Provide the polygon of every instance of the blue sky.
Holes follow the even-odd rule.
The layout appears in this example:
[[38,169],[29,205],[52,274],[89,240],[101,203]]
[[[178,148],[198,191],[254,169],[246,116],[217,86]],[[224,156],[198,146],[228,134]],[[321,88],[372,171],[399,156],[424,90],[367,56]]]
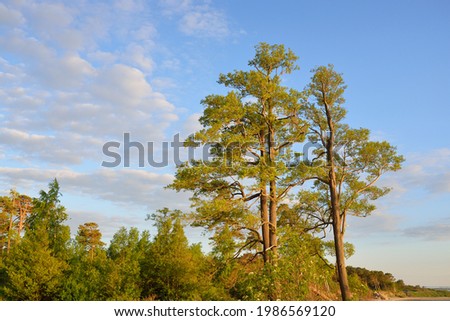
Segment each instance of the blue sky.
[[[202,111],[200,100],[209,94],[225,92],[217,83],[218,73],[247,68],[257,42],[279,43],[291,48],[299,57],[300,70],[285,80],[287,86],[302,89],[311,77],[310,70],[316,66],[331,63],[342,73],[348,86],[346,94],[347,121],[351,126],[370,128],[373,139],[385,139],[397,146],[406,159],[403,170],[383,178],[381,183],[394,188],[390,194],[377,202],[378,208],[370,218],[350,218],[347,240],[355,244],[356,252],[348,264],[390,272],[409,283],[427,285],[450,285],[450,150],[448,133],[450,77],[450,3],[446,1],[198,1],[191,0],[148,1],[23,1],[0,2],[0,189],[5,195],[11,187],[34,196],[55,176],[60,180],[64,203],[71,217],[70,223],[73,233],[82,222],[97,221],[107,239],[121,226],[136,226],[151,229],[151,223],[144,221],[146,214],[164,206],[188,209],[188,196],[162,189],[173,179],[174,167],[156,168],[102,168],[102,145],[109,141],[121,141],[124,132],[130,133],[133,140],[144,142],[153,141],[157,147],[177,133],[187,135],[199,128],[197,120]],[[198,232],[189,231],[191,241],[196,242],[202,239]]]

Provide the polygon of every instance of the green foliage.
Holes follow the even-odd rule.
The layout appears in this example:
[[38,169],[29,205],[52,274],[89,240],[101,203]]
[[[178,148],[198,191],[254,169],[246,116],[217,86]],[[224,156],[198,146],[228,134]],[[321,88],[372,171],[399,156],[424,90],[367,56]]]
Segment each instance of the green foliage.
[[[379,187],[375,185],[381,175],[389,171],[395,171],[399,170],[404,159],[401,155],[397,155],[396,148],[385,141],[379,142],[370,140],[370,133],[368,129],[361,128],[353,129],[343,122],[346,113],[346,109],[342,106],[345,101],[343,95],[346,87],[341,74],[337,73],[332,65],[319,67],[313,70],[314,74],[310,83],[305,92],[305,97],[309,97],[304,101],[303,117],[309,122],[310,133],[308,135],[308,140],[315,144],[314,159],[299,165],[294,175],[314,180],[314,190],[302,190],[299,195],[300,210],[322,223],[330,223],[330,218],[324,213],[329,213],[330,201],[329,193],[331,157],[333,157],[333,168],[336,179],[335,183],[338,194],[340,214],[343,218],[343,224],[347,214],[359,216],[368,216],[375,208],[372,202],[388,193],[391,189]],[[332,155],[327,154],[332,145]],[[345,231],[345,225],[341,229]]]
[[49,192],[40,191],[40,199],[33,199],[33,209],[27,220],[27,228],[22,241],[14,247],[5,260],[4,265],[5,277],[4,294],[6,298],[16,300],[53,300],[57,298],[63,278],[63,274],[67,267],[65,260],[67,256],[67,247],[70,236],[69,228],[61,223],[68,218],[64,208],[60,205],[59,196],[59,185],[55,179],[49,186]]
[[33,200],[33,210],[31,214],[27,219],[28,228],[26,231],[25,237],[35,242],[47,242],[50,249],[55,256],[66,259],[67,255],[66,251],[68,243],[70,239],[70,230],[68,226],[61,224],[69,218],[64,207],[60,203],[60,198],[61,194],[59,190],[59,184],[56,179],[49,184],[49,191],[47,192],[41,190],[39,198]]
[[377,291],[381,290],[386,291],[394,291],[395,289],[396,281],[392,274],[388,273],[385,273],[381,271],[371,271],[364,268],[354,267],[347,267],[347,272],[348,270],[349,275],[355,275],[372,290]]
[[3,292],[6,299],[13,300],[53,300],[57,297],[63,281],[64,272],[67,268],[67,264],[63,261],[53,255],[51,249],[42,242],[38,243],[34,242],[30,239],[25,239],[16,247],[12,250],[11,255],[6,258],[4,263],[6,275],[6,280]]
[[144,271],[143,274],[144,281],[143,296],[146,297],[153,295],[159,300],[198,300],[202,298],[199,292],[199,286],[202,276],[199,274],[202,263],[202,257],[199,257],[198,252],[195,248],[189,247],[188,241],[184,233],[179,211],[170,211],[166,208],[159,211],[151,217],[155,222],[158,232],[150,246],[143,264]]
[[[323,247],[327,255],[336,256],[335,252],[335,246],[334,241],[330,240],[332,241],[324,241],[322,244]],[[346,242],[344,244],[344,254],[346,259],[350,258],[355,252],[355,249],[353,244]]]
[[11,228],[12,222],[12,218],[14,214],[13,203],[9,196],[2,196],[0,199],[0,242],[1,252],[2,256],[5,255],[8,250],[8,242],[13,236],[13,232]]
[[101,240],[102,235],[97,224],[93,222],[89,222],[79,226],[76,237],[66,252],[69,268],[65,274],[65,281],[59,299],[76,301],[79,300],[87,301],[98,300],[108,300],[110,296],[106,286],[109,281],[109,274],[112,267],[110,260],[106,257],[106,252],[103,247],[104,243]]
[[385,142],[375,142],[369,140],[369,129],[352,129],[343,122],[347,110],[342,106],[345,101],[343,95],[346,87],[341,74],[337,73],[332,65],[318,67],[313,70],[314,74],[310,83],[305,90],[304,108],[302,114],[309,124],[308,140],[315,145],[314,158],[303,162],[293,174],[301,177],[305,180],[313,180],[314,184],[313,190],[300,190],[299,197],[300,203],[297,207],[314,222],[312,230],[322,229],[330,225],[333,231],[338,278],[340,285],[342,300],[352,299],[345,264],[344,237],[347,225],[346,220],[348,215],[367,216],[376,209],[372,202],[388,193],[390,189],[376,186],[377,181],[385,172],[398,170],[404,159],[396,153],[396,148]]
[[283,246],[280,250],[280,258],[277,276],[283,289],[281,300],[297,300],[300,298],[307,300],[329,300],[334,298],[337,289],[337,285],[333,279],[334,273],[334,266],[329,263],[325,258],[324,246],[322,241],[308,233],[300,233],[290,226],[283,226],[282,233]]
[[81,300],[85,301],[106,300],[110,299],[109,293],[107,291],[107,284],[109,280],[108,275],[112,265],[106,256],[105,250],[99,248],[95,250],[95,254],[92,258],[79,244],[75,244],[74,252],[69,260],[69,269],[66,271],[63,286],[59,295],[59,299],[64,300],[77,301]]
[[235,284],[231,291],[231,293],[235,299],[249,301],[266,301],[270,299],[268,294],[270,293],[273,285],[273,275],[272,271],[269,271],[269,265],[263,266],[258,262],[253,262],[249,263],[245,263],[238,272],[238,276]]
[[348,278],[349,280],[349,285],[352,290],[353,300],[368,300],[373,298],[373,290],[363,281],[360,278],[357,274],[350,273]]
[[112,268],[108,276],[109,282],[109,300],[137,300],[141,298],[142,287],[143,283],[142,275],[143,275],[142,267],[146,258],[147,252],[150,246],[149,233],[145,232],[140,233],[136,228],[125,229],[121,228],[113,237],[108,250],[108,255],[112,262]]

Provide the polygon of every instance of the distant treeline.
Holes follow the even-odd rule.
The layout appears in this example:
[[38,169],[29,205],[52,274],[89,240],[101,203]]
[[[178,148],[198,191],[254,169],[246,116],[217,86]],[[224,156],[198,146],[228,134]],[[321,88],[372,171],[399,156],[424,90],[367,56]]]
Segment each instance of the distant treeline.
[[379,292],[383,292],[400,297],[450,297],[450,291],[443,289],[438,289],[428,288],[418,285],[413,286],[411,285],[406,285],[403,280],[396,280],[392,274],[379,271],[373,271],[358,267],[354,267],[348,266],[347,270],[350,278],[353,278],[367,286],[371,293],[376,297],[380,296]]

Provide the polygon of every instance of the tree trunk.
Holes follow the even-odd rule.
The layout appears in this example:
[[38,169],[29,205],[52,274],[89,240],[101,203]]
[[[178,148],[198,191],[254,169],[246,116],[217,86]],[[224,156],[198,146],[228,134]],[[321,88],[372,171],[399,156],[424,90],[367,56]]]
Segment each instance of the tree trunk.
[[275,181],[271,181],[270,184],[270,207],[269,211],[270,229],[270,246],[272,254],[272,261],[276,264],[278,258],[277,243],[277,202],[276,185]]
[[351,294],[348,282],[348,277],[346,268],[345,257],[343,236],[340,230],[340,223],[337,227],[333,223],[333,230],[335,247],[336,257],[336,264],[338,277],[341,293],[342,300],[345,301],[351,300]]
[[[271,179],[270,184],[270,207],[269,211],[270,229],[270,244],[272,261],[276,265],[278,257],[277,244],[277,192],[276,183],[275,179]],[[272,128],[269,128],[268,142],[269,160],[269,164],[271,170],[276,166],[275,161],[274,135]]]
[[277,202],[276,185],[275,181],[271,181],[270,184],[270,247],[271,248],[270,252],[271,270],[273,282],[273,287],[270,294],[270,300],[275,301],[279,300],[281,295],[281,286],[277,274],[278,259],[277,228]]
[[22,200],[18,202],[19,212],[19,221],[17,226],[17,230],[19,239],[23,230],[26,217],[29,210],[29,204],[27,200],[25,199]]
[[261,223],[263,243],[263,259],[265,264],[269,261],[268,258],[268,250],[270,246],[269,220],[268,199],[267,194],[267,190],[265,186],[264,185],[261,189],[260,203],[261,219]]
[[[263,247],[263,256],[264,264],[267,264],[269,262],[268,255],[268,250],[270,246],[269,218],[269,213],[267,191],[266,182],[261,180],[260,199],[260,205],[261,223]],[[265,159],[266,155],[265,148],[266,140],[265,135],[265,131],[261,129],[259,138],[260,142],[260,158],[261,166],[265,166]]]
[[345,258],[342,224],[340,213],[340,209],[336,186],[336,179],[334,170],[334,166],[332,166],[329,175],[329,184],[331,203],[331,209],[332,221],[336,258],[336,263],[338,276],[338,280],[340,285],[341,295],[343,301],[351,300],[351,293],[349,287],[346,267]]
[[10,215],[10,219],[8,231],[7,249],[6,253],[9,254],[11,245],[11,240],[13,225],[13,211],[11,211]]
[[331,208],[332,223],[336,256],[336,261],[338,277],[341,293],[342,300],[346,301],[351,299],[351,294],[348,282],[344,251],[343,229],[340,212],[340,202],[337,188],[335,166],[334,151],[335,129],[330,109],[324,95],[324,101],[329,131],[329,135],[326,148],[327,152],[327,161],[329,168],[329,173],[328,182],[330,194]]
[[[271,292],[269,295],[271,301],[276,301],[280,298],[281,292],[280,283],[277,276],[278,255],[277,226],[277,206],[278,206],[276,178],[272,177],[269,183],[270,187],[270,206],[269,210],[270,230],[270,258],[272,266],[271,267],[271,277],[273,281],[273,287]],[[268,154],[269,169],[270,171],[274,170],[276,166],[275,157],[275,142],[274,131],[271,125],[268,125],[268,144],[267,144],[269,155]],[[271,107],[269,110],[269,118],[273,118]]]

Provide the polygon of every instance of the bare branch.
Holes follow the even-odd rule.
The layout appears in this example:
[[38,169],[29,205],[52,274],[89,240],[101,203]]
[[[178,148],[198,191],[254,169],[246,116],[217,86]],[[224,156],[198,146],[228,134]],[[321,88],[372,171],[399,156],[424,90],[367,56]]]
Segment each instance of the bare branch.
[[258,240],[250,240],[250,241],[246,243],[241,247],[240,248],[235,254],[233,257],[234,259],[238,258],[241,253],[246,247],[250,246],[250,248],[256,244],[256,243],[261,242]]
[[246,202],[256,198],[260,196],[261,195],[260,191],[259,193],[254,194],[248,197],[245,197],[244,200]]
[[292,187],[297,186],[295,185],[299,185],[296,183],[292,183],[290,184],[289,184],[283,192],[278,195],[278,197],[280,200],[284,197],[285,197]]

